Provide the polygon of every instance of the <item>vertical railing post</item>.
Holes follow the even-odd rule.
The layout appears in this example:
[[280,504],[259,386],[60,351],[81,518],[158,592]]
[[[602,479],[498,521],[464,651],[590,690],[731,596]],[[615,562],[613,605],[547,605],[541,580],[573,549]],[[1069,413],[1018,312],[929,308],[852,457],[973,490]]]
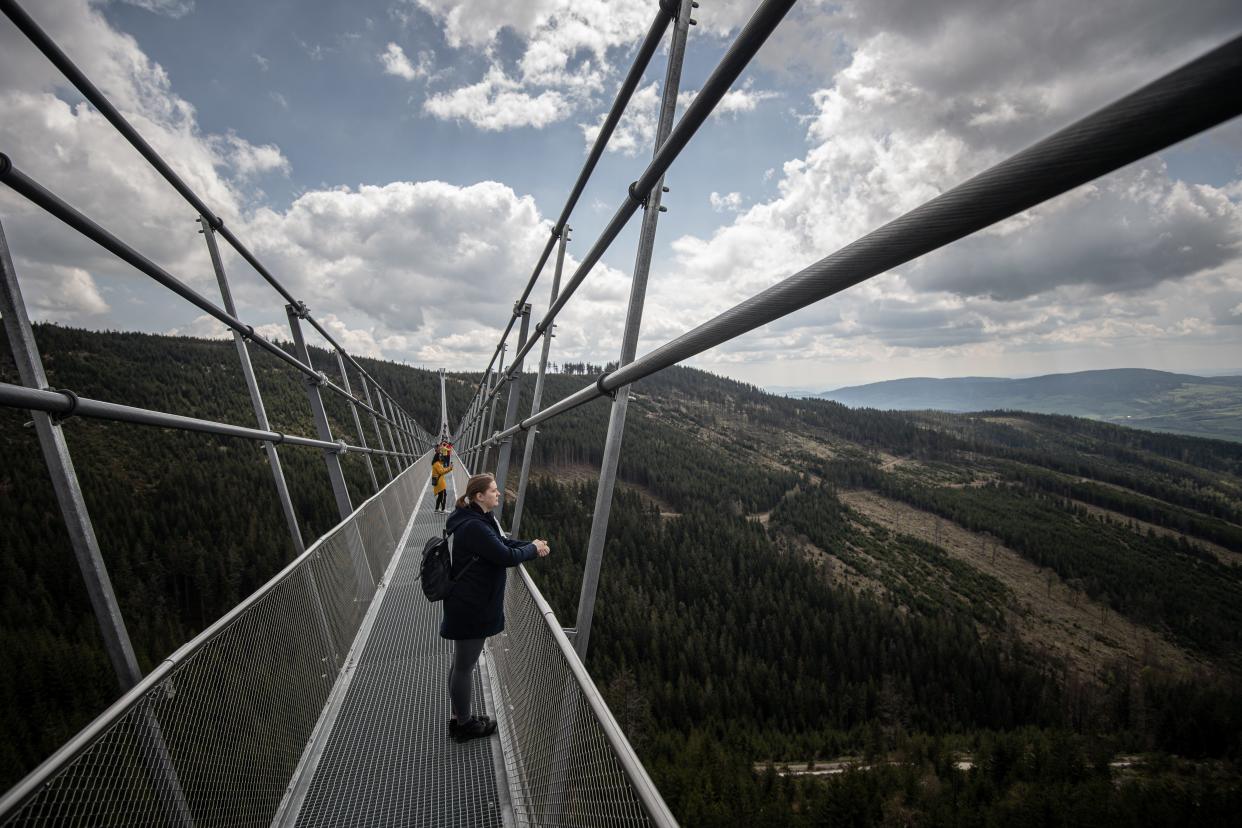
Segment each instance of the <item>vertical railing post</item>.
[[[339,451],[324,449],[323,454],[340,519],[345,520],[353,511],[352,503],[345,481],[339,457]],[[318,381],[305,377],[305,385],[319,439],[329,443],[334,441],[319,387],[325,380],[323,373],[318,371],[320,377]],[[288,304],[286,308],[297,356],[307,365],[314,368],[301,328],[300,321],[307,314],[304,306]]]
[[415,456],[422,454],[426,449],[426,444],[430,438],[428,434],[417,424],[409,414],[403,411],[403,417],[406,423],[410,433],[412,442],[414,446]]
[[[122,692],[129,690],[141,680],[142,676],[80,486],[60,421],[44,411],[32,411],[31,415],[60,510],[97,620],[107,653]],[[20,382],[29,388],[48,389],[47,378],[21,291],[3,227],[0,223],[0,314]],[[145,765],[162,803],[171,808],[177,825],[193,826],[193,819],[159,724],[149,707],[143,714],[143,724],[150,738],[141,742]]]
[[[263,444],[274,480],[279,501],[292,541],[295,557],[304,553],[305,547],[297,517],[292,502],[276,445],[270,441]],[[233,331],[233,337],[257,424],[260,429],[270,430],[270,426],[245,339],[240,333]],[[215,237],[215,230],[207,218],[199,218],[225,310],[236,318],[237,310]]]
[[[488,392],[491,396],[490,408],[483,435],[485,439],[495,433],[494,425],[497,402],[500,393],[495,389],[503,381],[504,371],[504,360],[507,353],[507,345],[502,345],[501,354],[497,370],[492,376]],[[489,443],[483,447],[482,460],[477,469],[480,473],[485,472],[489,462],[492,447]]]
[[[281,508],[290,532],[296,555],[300,555],[306,550],[275,443],[263,442],[276,486]],[[234,330],[233,335],[258,427],[270,431],[270,426],[245,339]],[[236,307],[215,236],[215,229],[206,217],[199,220],[225,308],[232,316],[237,317]],[[335,665],[337,656],[335,642],[331,634],[318,585],[311,569],[307,566],[308,582],[321,634],[325,642],[325,647]]]
[[[532,460],[535,441],[538,430],[537,425],[526,432],[523,457],[510,532],[516,537],[519,533]],[[544,333],[539,364],[532,398],[531,415],[539,412],[553,330],[549,329]],[[555,303],[558,295],[566,248],[571,228],[565,225],[559,238],[557,257],[553,278],[549,306]]]
[[[347,400],[358,436],[360,448],[368,448],[364,430],[355,403],[352,398]],[[345,361],[340,351],[336,351],[335,355],[341,377],[344,390],[352,395],[352,389]],[[370,454],[364,453],[363,457],[374,489],[377,493],[380,488]]]
[[[369,601],[377,583],[375,575],[371,570],[360,530],[355,520],[344,528],[356,577],[356,601]],[[352,502],[345,481],[338,451],[324,449],[323,454],[336,504],[342,521],[348,519],[353,512]],[[306,388],[319,438],[327,443],[334,441],[319,387],[326,378],[323,372],[318,372],[320,377],[318,381],[306,377]],[[289,304],[286,308],[297,356],[307,365],[314,368],[301,328],[300,321],[306,314],[305,306]]]
[[490,370],[485,375],[483,388],[476,399],[476,407],[474,416],[472,442],[475,447],[470,460],[470,468],[480,471],[482,470],[480,463],[483,449],[479,444],[484,436],[485,422],[484,418],[486,406],[485,402],[487,390],[490,386],[492,374]]
[[[40,411],[31,411],[32,419],[70,539],[75,552],[112,666],[123,691],[133,687],[142,677],[92,524],[59,419]],[[0,229],[0,312],[20,381],[29,388],[48,389],[48,383],[2,227]]]
[[484,399],[491,382],[491,372],[489,368],[483,378],[480,390],[476,395],[473,404],[473,412],[470,427],[470,432],[467,442],[473,448],[467,461],[471,469],[481,469],[477,462],[481,454],[481,449],[478,445],[483,433],[483,419]]
[[[616,390],[612,404],[588,545],[576,625],[575,649],[585,664],[599,577],[628,405],[629,389],[627,384]],[[663,188],[663,175],[647,195],[619,362],[619,366],[630,364],[635,356]],[[691,0],[681,0],[679,13],[674,25],[655,145],[656,152],[666,140],[673,125],[689,23]]]
[[421,453],[420,448],[420,441],[413,427],[407,414],[402,410],[398,409],[398,417],[402,425],[406,439],[410,449],[411,461]]
[[395,443],[396,451],[400,452],[401,458],[401,464],[403,468],[408,467],[410,460],[409,451],[397,417],[395,407],[386,390],[379,390],[379,395],[382,401],[386,419],[386,427]]
[[[521,395],[523,360],[519,359],[511,366],[508,394],[503,429],[508,430],[513,426],[517,418],[517,412]],[[510,435],[502,441],[499,448],[496,470],[496,483],[500,493],[500,501],[495,513],[497,518],[501,518],[503,514],[508,470],[510,465],[514,436]],[[527,339],[531,306],[525,303],[521,309],[521,321],[517,348],[519,353],[525,345]]]
[[445,374],[442,368],[439,373],[441,412],[438,440],[442,440],[447,439],[449,435],[446,392]]
[[394,398],[388,394],[388,409],[396,430],[397,435],[402,444],[406,457],[406,465],[411,465],[417,455],[406,425],[403,421],[402,413]]
[[[376,411],[376,404],[373,400],[370,391],[370,383],[364,374],[360,379],[365,401],[371,410],[369,413],[375,433],[377,444],[381,451],[391,450],[385,444]],[[389,482],[395,477],[387,454],[382,454],[382,459]]]
[[470,400],[457,438],[463,447],[461,458],[465,463],[470,464],[473,454],[470,450],[474,443],[475,424],[474,419],[477,406],[477,395]]
[[389,444],[393,451],[399,453],[393,458],[399,472],[406,467],[404,449],[396,438],[392,426],[384,390],[377,385],[376,390],[376,403],[382,415],[384,427],[388,434]]

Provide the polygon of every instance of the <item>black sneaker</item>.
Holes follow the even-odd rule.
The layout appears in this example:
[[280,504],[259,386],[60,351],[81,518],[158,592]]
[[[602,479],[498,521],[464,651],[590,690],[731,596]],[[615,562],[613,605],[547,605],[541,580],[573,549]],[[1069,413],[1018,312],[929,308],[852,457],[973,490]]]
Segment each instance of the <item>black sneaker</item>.
[[455,741],[462,743],[475,738],[487,737],[496,732],[496,723],[480,717],[472,717],[469,721],[456,727],[453,734]]
[[[459,726],[457,720],[451,717],[448,721],[448,730],[450,736],[456,736]],[[486,723],[491,723],[490,717],[486,715],[477,715],[471,718],[480,720]]]

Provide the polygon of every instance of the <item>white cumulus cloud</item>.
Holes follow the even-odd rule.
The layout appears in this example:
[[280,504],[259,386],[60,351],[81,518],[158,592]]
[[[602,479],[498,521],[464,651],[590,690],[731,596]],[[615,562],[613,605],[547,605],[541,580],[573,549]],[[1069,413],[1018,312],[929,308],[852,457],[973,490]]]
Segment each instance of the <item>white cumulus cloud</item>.
[[420,53],[417,67],[411,62],[400,45],[393,42],[389,42],[384,52],[379,57],[385,73],[409,80],[424,77],[428,74],[431,61],[431,56],[427,53]]
[[709,194],[709,202],[713,210],[717,212],[724,212],[729,211],[734,212],[740,210],[742,203],[742,196],[740,192],[730,192],[723,195],[714,191]]
[[495,131],[523,127],[542,127],[563,119],[569,115],[565,97],[557,91],[548,90],[532,95],[523,90],[522,85],[508,77],[500,67],[494,65],[482,80],[475,84],[432,96],[424,102],[424,109],[436,117],[447,120],[464,120],[481,129]]
[[[1242,26],[1242,9],[1223,3],[1205,3],[1182,15],[1155,1],[1105,3],[1089,10],[1068,0],[1043,0],[1000,7],[966,1],[927,5],[893,1],[804,10],[789,28],[787,65],[817,68],[832,79],[811,97],[807,152],[778,169],[778,196],[740,211],[733,220],[706,237],[687,235],[673,240],[674,272],[654,283],[649,315],[670,320],[685,307],[701,308],[694,321],[703,321],[926,201],[1057,128],[1199,54]],[[1237,180],[1216,186],[1180,181],[1160,159],[1148,159],[720,348],[708,361],[737,363],[834,359],[864,361],[933,353],[962,360],[1024,349],[1030,353],[1096,344],[1202,340],[1223,320],[1219,308],[1235,306],[1242,269],[1242,211]],[[808,30],[821,38],[801,52],[793,47]],[[713,193],[711,206],[723,211],[728,197]],[[826,48],[832,37],[843,37],[845,49]]]

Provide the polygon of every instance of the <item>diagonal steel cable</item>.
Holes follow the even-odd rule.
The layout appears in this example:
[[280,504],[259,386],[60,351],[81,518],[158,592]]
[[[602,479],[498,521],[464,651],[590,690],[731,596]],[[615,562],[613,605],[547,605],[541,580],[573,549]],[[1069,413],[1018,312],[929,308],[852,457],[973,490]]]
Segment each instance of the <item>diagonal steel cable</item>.
[[[289,303],[305,310],[305,305],[289,292],[225,224],[222,218],[213,211],[185,182],[128,121],[102,92],[36,22],[16,0],[0,0],[0,9],[13,23],[143,157],[233,248],[243,259]],[[321,324],[307,313],[303,318],[359,371],[374,380]],[[342,396],[347,396],[339,386],[329,384],[330,388]],[[354,403],[366,405],[356,398]],[[210,309],[203,309],[216,316]]]
[[504,431],[489,436],[484,442],[496,442],[778,319],[1176,143],[1242,114],[1242,35],[1070,125],[726,311],[672,341],[614,371]]
[[[626,198],[582,260],[572,276],[525,343],[513,357],[513,364],[518,365],[547,331],[557,316],[637,210],[645,205],[645,193],[650,192],[702,125],[793,5],[796,0],[765,0],[743,27],[737,38],[708,78],[671,133],[637,180],[630,185]],[[490,393],[494,396],[503,384],[511,379],[512,368]]]

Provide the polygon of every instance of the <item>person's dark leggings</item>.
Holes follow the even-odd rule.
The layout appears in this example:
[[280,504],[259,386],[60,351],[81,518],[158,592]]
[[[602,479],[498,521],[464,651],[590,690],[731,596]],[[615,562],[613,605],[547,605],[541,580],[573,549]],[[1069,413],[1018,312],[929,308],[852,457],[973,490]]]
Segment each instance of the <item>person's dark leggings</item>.
[[486,639],[472,639],[456,640],[453,662],[449,675],[448,685],[452,711],[460,724],[468,721],[471,715],[471,702],[473,671]]
[[446,505],[447,488],[435,494],[435,508],[438,510],[443,510]]

